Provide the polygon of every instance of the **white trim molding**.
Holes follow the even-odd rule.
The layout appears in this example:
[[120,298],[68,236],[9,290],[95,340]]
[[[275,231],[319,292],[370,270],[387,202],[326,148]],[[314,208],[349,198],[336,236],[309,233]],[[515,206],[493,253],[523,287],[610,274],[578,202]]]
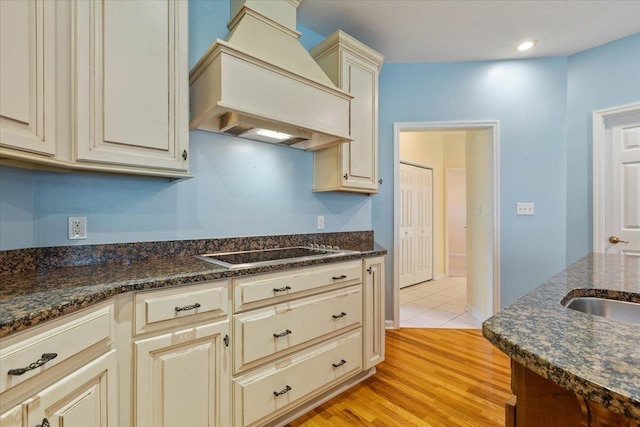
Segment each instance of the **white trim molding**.
[[606,161],[607,146],[606,145],[606,120],[627,115],[640,113],[640,102],[621,106],[599,110],[593,112],[593,252],[604,252],[606,247],[606,214],[605,195],[606,172],[607,168]]
[[492,249],[493,259],[493,285],[491,289],[492,313],[496,313],[500,306],[500,129],[498,120],[488,120],[484,121],[457,121],[435,122],[394,122],[394,182],[393,195],[394,199],[393,240],[393,328],[399,328],[400,324],[399,315],[399,296],[400,292],[398,267],[399,263],[399,238],[398,234],[399,222],[399,166],[401,162],[399,153],[400,133],[404,131],[417,131],[490,130],[493,159],[493,189],[493,210],[494,214],[493,223]]

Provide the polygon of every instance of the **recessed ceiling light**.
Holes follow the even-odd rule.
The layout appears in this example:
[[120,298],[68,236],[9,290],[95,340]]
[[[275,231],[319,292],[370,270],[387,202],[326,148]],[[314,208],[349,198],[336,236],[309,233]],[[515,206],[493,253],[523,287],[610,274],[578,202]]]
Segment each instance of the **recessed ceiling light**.
[[529,40],[524,42],[523,42],[517,46],[517,50],[520,51],[524,51],[532,48],[537,42],[537,40]]

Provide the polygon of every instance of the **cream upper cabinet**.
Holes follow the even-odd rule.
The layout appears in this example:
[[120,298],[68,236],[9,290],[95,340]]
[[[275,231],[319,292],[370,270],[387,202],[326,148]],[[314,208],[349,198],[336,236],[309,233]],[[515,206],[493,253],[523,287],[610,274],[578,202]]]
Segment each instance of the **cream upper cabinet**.
[[75,17],[73,25],[74,100],[75,124],[75,161],[149,168],[184,171],[188,170],[188,2],[177,0],[120,1],[111,0],[75,1]]
[[40,0],[1,0],[0,5],[0,153],[6,147],[49,156],[55,154],[55,77],[55,2]]
[[378,77],[383,59],[381,55],[345,33],[338,30],[310,52],[319,65],[338,87],[348,92],[354,97],[351,101],[350,114],[350,134],[354,141],[314,152],[314,191],[339,191],[369,193],[377,193],[379,181],[378,174]]
[[385,287],[384,268],[385,258],[383,257],[364,259],[364,278],[363,282],[364,292],[363,291],[364,303],[363,341],[364,369],[370,368],[383,361],[385,357]]

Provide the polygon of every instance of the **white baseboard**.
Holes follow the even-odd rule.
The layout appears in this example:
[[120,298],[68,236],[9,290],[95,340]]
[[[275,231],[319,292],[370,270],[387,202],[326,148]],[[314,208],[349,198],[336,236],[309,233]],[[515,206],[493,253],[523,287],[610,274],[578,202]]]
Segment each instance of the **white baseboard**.
[[397,329],[394,324],[394,321],[392,320],[386,320],[385,323],[385,328],[388,329]]
[[455,253],[451,252],[447,254],[449,255],[447,256],[452,257],[462,257],[466,258],[466,253]]
[[491,317],[491,314],[485,314],[473,307],[466,303],[465,308],[472,316],[481,321],[484,321],[490,317]]

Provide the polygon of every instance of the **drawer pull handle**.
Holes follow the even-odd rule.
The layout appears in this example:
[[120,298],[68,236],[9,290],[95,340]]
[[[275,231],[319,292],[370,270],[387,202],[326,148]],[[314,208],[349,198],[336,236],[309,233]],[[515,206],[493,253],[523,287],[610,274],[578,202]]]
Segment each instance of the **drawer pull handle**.
[[284,332],[278,333],[274,333],[273,336],[275,338],[279,338],[284,337],[292,333],[292,331],[288,329],[287,328]]
[[279,397],[277,396],[283,395],[287,393],[292,390],[292,387],[288,385],[286,385],[286,387],[282,390],[278,392],[276,391],[273,392],[274,396]]
[[24,368],[12,369],[8,371],[8,375],[12,375],[17,376],[21,375],[29,371],[40,367],[50,361],[54,359],[58,356],[57,353],[44,353],[37,361],[30,364]]
[[196,304],[189,305],[182,307],[175,307],[175,311],[177,312],[193,310],[194,309],[201,307],[202,306],[198,303],[194,303]]
[[332,315],[332,316],[334,319],[338,319],[346,316],[347,314],[344,312],[339,313],[341,314],[336,315]]
[[347,278],[347,276],[345,275],[341,275],[339,276],[335,276],[331,278],[334,280],[341,280]]
[[339,363],[332,363],[332,366],[335,368],[337,368],[347,363],[346,360],[342,359],[341,360]]
[[50,423],[47,418],[44,418],[41,423],[41,424],[36,425],[36,427],[50,427]]
[[291,288],[290,286],[283,286],[285,287],[277,288],[273,288],[273,292],[275,293],[288,291],[292,289]]

